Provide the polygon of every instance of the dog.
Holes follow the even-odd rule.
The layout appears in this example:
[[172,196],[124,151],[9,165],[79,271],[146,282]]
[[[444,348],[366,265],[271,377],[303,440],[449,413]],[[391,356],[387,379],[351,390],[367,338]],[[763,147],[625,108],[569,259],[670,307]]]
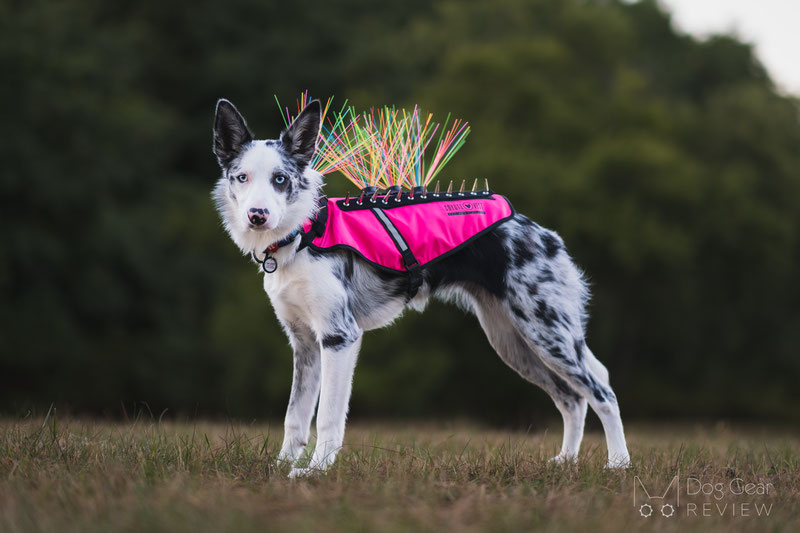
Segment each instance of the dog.
[[[256,257],[269,247],[275,271],[264,275],[264,288],[293,349],[293,381],[284,425],[285,433],[278,461],[291,463],[290,477],[325,471],[342,447],[354,369],[364,332],[389,325],[408,307],[422,312],[431,296],[458,304],[476,316],[492,347],[508,366],[549,394],[564,419],[562,450],[551,460],[570,461],[576,459],[583,436],[587,404],[599,415],[606,436],[609,467],[624,467],[631,464],[617,400],[612,390],[607,369],[592,353],[585,341],[587,286],[559,236],[518,213],[457,251],[423,269],[421,284],[412,299],[407,297],[407,277],[378,269],[349,250],[324,252],[300,246],[299,228],[316,213],[323,177],[311,168],[322,118],[320,101],[312,100],[276,140],[255,140],[243,116],[230,101],[221,98],[216,105],[212,149],[223,172],[212,192],[225,229],[242,252]],[[298,468],[298,461],[309,440],[311,423],[317,406],[317,443],[307,468]]]

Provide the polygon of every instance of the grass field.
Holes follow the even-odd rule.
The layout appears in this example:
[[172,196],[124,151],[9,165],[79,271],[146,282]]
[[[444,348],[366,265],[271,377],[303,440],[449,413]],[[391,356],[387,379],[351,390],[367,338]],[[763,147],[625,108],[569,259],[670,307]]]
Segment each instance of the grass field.
[[[64,421],[51,416],[41,420],[0,420],[0,531],[170,531],[493,531],[624,531],[628,530],[685,531],[800,531],[800,434],[788,430],[732,427],[720,424],[629,425],[627,429],[634,466],[626,471],[605,470],[605,447],[600,433],[588,432],[579,463],[564,466],[546,462],[558,449],[560,426],[550,423],[551,432],[508,432],[486,429],[467,423],[453,425],[426,423],[353,423],[348,428],[345,448],[328,474],[310,479],[289,480],[275,461],[282,434],[280,425],[194,422],[190,423]],[[634,476],[638,476],[652,495],[665,490],[677,472],[681,499],[672,518],[660,516],[660,502],[652,501],[655,512],[648,519],[639,515],[639,499],[634,506]],[[735,492],[748,489],[744,483],[765,487],[767,494],[731,494],[731,481]],[[706,483],[712,495],[687,495]],[[695,514],[686,511],[695,504]]]

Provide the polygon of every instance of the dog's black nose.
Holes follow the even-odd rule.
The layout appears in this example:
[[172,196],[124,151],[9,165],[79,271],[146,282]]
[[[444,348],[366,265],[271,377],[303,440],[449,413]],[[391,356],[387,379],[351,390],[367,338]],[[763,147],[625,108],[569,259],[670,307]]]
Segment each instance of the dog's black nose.
[[255,226],[260,226],[266,223],[269,213],[268,209],[255,208],[251,208],[249,211],[248,216],[250,223]]

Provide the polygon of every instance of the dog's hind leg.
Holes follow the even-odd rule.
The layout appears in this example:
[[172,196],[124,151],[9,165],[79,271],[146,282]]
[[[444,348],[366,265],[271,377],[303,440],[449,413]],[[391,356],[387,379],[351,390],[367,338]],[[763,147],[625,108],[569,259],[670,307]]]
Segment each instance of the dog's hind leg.
[[551,460],[560,461],[573,460],[578,454],[583,435],[587,406],[587,400],[560,377],[541,362],[538,356],[528,345],[520,335],[505,309],[495,298],[486,295],[479,297],[475,297],[472,303],[476,315],[491,345],[506,364],[528,381],[538,386],[549,394],[562,416],[564,427],[561,451]]
[[308,442],[310,431],[310,427],[319,394],[321,369],[320,354],[320,346],[315,336],[309,327],[296,322],[285,324],[294,352],[293,379],[291,392],[284,425],[285,430],[283,443],[277,460],[293,463],[299,458]]
[[[605,407],[610,413],[607,424],[604,423],[604,428],[608,439],[614,439],[614,443],[609,443],[609,450],[615,449],[619,451],[615,455],[609,454],[609,466],[625,466],[630,462],[622,423],[616,398],[612,392],[610,393],[613,399],[612,404]],[[607,369],[594,355],[584,342],[582,349],[584,354],[586,366],[591,375],[611,392],[609,373]]]
[[582,336],[573,336],[563,322],[575,321],[576,317],[571,318],[549,304],[540,299],[533,312],[527,313],[520,307],[511,302],[509,313],[527,343],[538,355],[542,363],[565,382],[584,397],[600,419],[605,432],[608,449],[608,467],[628,466],[630,462],[617,400],[609,384],[607,370],[596,360],[588,361],[590,352],[586,346]]
[[507,314],[524,340],[537,355],[543,364],[584,397],[599,417],[605,432],[608,449],[609,466],[626,466],[630,461],[617,399],[609,384],[607,371],[591,354],[584,341],[583,313],[587,292],[579,271],[572,262],[560,238],[552,232],[532,224],[523,224],[524,227],[512,227],[507,245],[513,261],[506,277],[507,289],[503,304]]

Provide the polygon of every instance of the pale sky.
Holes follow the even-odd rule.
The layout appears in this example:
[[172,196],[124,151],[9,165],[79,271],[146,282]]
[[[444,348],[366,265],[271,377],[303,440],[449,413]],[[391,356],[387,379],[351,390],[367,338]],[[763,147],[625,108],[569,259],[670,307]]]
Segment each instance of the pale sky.
[[733,33],[742,40],[754,44],[757,56],[766,67],[779,89],[800,96],[800,0],[658,0],[666,9],[672,13],[673,23],[678,30],[700,37],[704,37],[714,33]]

